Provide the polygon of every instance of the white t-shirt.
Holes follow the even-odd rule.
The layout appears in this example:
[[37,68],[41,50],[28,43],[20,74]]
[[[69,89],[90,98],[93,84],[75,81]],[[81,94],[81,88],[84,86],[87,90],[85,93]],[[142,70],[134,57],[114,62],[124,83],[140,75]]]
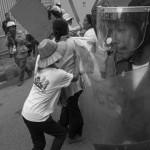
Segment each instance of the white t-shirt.
[[84,35],[84,36],[82,37],[86,39],[87,37],[87,48],[89,51],[96,52],[97,38],[96,34],[94,30],[94,28],[90,28],[92,29],[87,30]]
[[42,71],[36,73],[34,79],[32,88],[24,104],[22,112],[22,116],[26,119],[33,122],[42,122],[46,120],[47,120],[51,113],[53,113],[54,110],[60,95],[61,89],[61,88],[69,86],[73,78],[73,75],[63,70],[54,68],[48,68],[41,70]]

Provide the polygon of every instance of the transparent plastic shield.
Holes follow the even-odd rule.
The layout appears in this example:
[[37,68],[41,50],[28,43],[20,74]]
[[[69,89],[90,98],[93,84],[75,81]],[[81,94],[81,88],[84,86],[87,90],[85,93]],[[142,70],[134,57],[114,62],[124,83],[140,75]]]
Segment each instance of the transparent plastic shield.
[[100,82],[92,85],[93,86],[86,88],[80,98],[80,104],[79,102],[80,107],[84,120],[84,133],[91,143],[96,144],[104,144],[108,145],[111,144],[115,145],[118,144],[122,145],[131,144],[137,144],[145,141],[150,140],[150,89],[150,69],[149,67],[150,66],[128,72],[123,75],[119,75]]
[[145,7],[98,7],[97,22],[97,29],[98,39],[100,47],[104,50],[116,50],[120,52],[133,51],[137,49],[143,42],[145,36],[148,20],[149,8]]

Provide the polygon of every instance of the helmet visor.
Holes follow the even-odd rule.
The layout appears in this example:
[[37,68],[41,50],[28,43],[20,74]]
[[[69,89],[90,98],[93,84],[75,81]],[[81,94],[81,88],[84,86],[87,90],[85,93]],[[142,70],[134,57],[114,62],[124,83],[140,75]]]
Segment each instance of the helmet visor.
[[122,52],[127,51],[133,51],[137,49],[143,42],[145,35],[148,22],[149,8],[143,6],[139,7],[98,7],[97,24],[97,30],[99,42],[101,48],[104,49],[108,46],[110,50],[113,47],[117,48],[115,49]]

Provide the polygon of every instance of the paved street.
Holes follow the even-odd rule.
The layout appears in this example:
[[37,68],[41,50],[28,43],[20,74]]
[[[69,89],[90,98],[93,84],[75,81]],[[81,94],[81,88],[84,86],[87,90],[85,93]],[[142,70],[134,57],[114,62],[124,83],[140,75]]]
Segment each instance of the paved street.
[[[23,85],[24,86],[19,87],[13,84],[17,81],[16,80],[15,78],[13,82],[12,80],[11,82],[6,84],[4,83],[0,90],[0,150],[30,150],[32,146],[32,143],[27,129],[20,115],[21,111],[24,101],[28,94],[32,85],[32,79],[28,80],[27,79]],[[86,140],[81,143],[68,145],[66,141],[65,142],[62,149],[63,150],[93,150],[93,148],[88,144]],[[53,137],[49,136],[46,135],[47,144],[45,150],[49,150]],[[60,111],[60,109],[58,106],[56,113],[53,115],[56,120],[58,119]]]

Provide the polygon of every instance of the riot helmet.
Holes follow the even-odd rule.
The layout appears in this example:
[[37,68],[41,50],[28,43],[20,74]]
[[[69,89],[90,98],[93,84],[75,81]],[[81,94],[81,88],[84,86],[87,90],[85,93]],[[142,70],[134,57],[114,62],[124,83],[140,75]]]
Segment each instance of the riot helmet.
[[13,36],[14,38],[16,31],[16,23],[13,21],[9,21],[7,24],[8,33],[12,35],[10,36]]
[[17,27],[16,26],[15,22],[11,21],[10,20],[7,24],[7,28],[13,27]]
[[149,18],[150,4],[149,6],[145,6],[147,2],[146,0],[125,0],[127,1],[121,0],[102,0],[101,2],[101,6],[98,6],[97,11],[97,33],[99,41],[99,44],[102,49],[102,50],[106,50],[110,51],[115,49],[117,51],[122,53],[123,52],[128,52],[137,50],[144,42],[148,25],[149,23]]

